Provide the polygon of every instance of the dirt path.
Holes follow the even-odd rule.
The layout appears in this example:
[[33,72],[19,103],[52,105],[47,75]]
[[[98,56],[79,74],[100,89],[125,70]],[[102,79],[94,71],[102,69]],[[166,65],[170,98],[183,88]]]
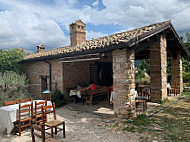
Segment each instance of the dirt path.
[[[62,136],[60,132],[55,138],[65,142],[126,142],[126,141],[130,142],[135,142],[139,141],[140,137],[140,135],[136,133],[128,132],[124,133],[121,131],[117,131],[110,129],[105,128],[102,121],[100,117],[91,113],[90,113],[79,111],[69,106],[65,106],[56,110],[57,111],[58,119],[62,119],[65,120],[66,124],[66,139],[62,138]],[[0,136],[0,142],[27,142],[31,141],[30,129],[29,128],[28,132],[24,132],[21,137],[14,135],[6,135],[5,133],[1,133]]]

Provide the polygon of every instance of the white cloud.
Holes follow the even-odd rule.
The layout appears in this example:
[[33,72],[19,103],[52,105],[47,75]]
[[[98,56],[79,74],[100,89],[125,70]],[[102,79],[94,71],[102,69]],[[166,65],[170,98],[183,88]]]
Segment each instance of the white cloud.
[[[171,19],[176,26],[178,31],[182,31],[180,30],[184,29],[183,24],[187,24],[182,22],[185,21],[189,22],[190,18],[188,15],[190,12],[190,2],[177,0],[145,0],[147,1],[137,0],[133,1],[129,0],[120,0],[119,2],[114,0],[103,0],[103,4],[104,4],[106,8],[100,11],[98,11],[95,9],[89,6],[84,8],[83,11],[85,13],[89,13],[91,22],[97,25],[102,24],[117,24],[122,26],[126,30],[130,28],[138,27],[146,25]],[[190,28],[190,26],[186,26],[186,28]],[[179,26],[176,25],[181,25]]]
[[[22,0],[18,1],[10,0],[0,0],[0,22],[0,47],[2,48],[23,47],[28,50],[36,51],[36,45],[42,43],[40,44],[45,44],[48,49],[68,45],[69,43],[69,36],[65,36],[65,33],[61,29],[59,25],[64,28],[68,33],[69,29],[68,25],[74,21],[78,19],[82,19],[86,24],[90,23],[92,25],[111,24],[114,26],[115,24],[120,25],[119,31],[125,31],[132,28],[140,27],[146,25],[171,19],[175,26],[178,31],[182,32],[186,31],[190,29],[190,15],[189,17],[190,9],[190,2],[186,0],[145,0],[147,1],[137,0],[134,1],[130,0],[120,0],[119,2],[115,0],[102,0],[103,5],[104,3],[105,8],[99,11],[97,7],[101,4],[99,0],[95,0],[90,6],[86,5],[79,9],[77,5],[79,2],[76,0],[55,0],[54,4],[48,5],[49,4],[40,3],[40,1],[29,0],[27,1]],[[93,31],[87,31],[87,39],[97,38],[100,37],[105,36],[104,31],[98,32],[97,33],[95,28]],[[115,31],[111,32],[115,34]]]
[[[27,50],[31,50],[36,51],[36,47],[37,45],[43,43],[41,44],[47,45],[47,48],[52,48],[68,45],[69,41],[68,42],[68,37],[65,36],[63,32],[58,25],[53,19],[51,19],[43,12],[44,8],[36,7],[32,10],[30,5],[26,6],[22,4],[17,4],[16,6],[12,7],[12,9],[8,11],[2,11],[0,14],[0,28],[1,26],[0,35],[0,47],[6,48],[10,48],[23,47]],[[8,5],[11,6],[13,5]]]
[[92,2],[92,6],[97,7],[98,7],[99,3],[99,0],[96,0],[93,4]]
[[88,32],[86,32],[87,36],[86,34],[87,40],[90,40],[94,38],[94,39],[97,38],[103,37],[107,35],[101,32],[100,32],[86,31]]

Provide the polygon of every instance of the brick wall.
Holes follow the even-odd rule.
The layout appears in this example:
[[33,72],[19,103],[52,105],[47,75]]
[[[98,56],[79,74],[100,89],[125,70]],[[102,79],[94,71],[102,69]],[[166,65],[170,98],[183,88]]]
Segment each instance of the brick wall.
[[[37,98],[41,97],[42,92],[41,91],[41,77],[39,76],[49,76],[49,65],[47,63],[39,61],[35,61],[31,62],[23,63],[21,65],[21,68],[26,75],[27,75],[29,82],[29,89],[30,93],[33,98]],[[63,76],[62,67],[62,63],[58,60],[56,59],[48,61],[51,63],[52,67],[52,82],[55,83],[56,81],[57,85],[57,88],[63,92],[63,88],[62,84],[63,84],[62,80]],[[49,77],[48,79],[48,86],[49,84]]]
[[[89,85],[90,83],[90,64],[95,63],[95,61],[87,61],[71,63],[61,63],[59,59],[52,59],[54,60],[49,60],[52,66],[52,81],[53,83],[52,88],[53,90],[56,82],[57,89],[61,90],[67,100],[68,100],[69,96],[67,89],[77,87],[78,85],[82,85],[84,84]],[[30,87],[30,94],[35,98],[41,97],[41,80],[40,76],[49,76],[49,66],[47,63],[39,61],[32,61],[34,62],[23,63],[22,62],[21,67],[23,71],[27,76],[29,80]],[[99,60],[95,60],[98,62],[111,62],[111,53],[107,53],[109,54],[106,54],[106,58],[103,58]],[[49,84],[49,77],[48,79],[48,86]]]
[[83,62],[67,63],[63,63],[63,83],[64,95],[65,93],[67,100],[69,96],[69,95],[67,91],[68,88],[74,88],[78,86],[78,85],[82,85],[84,84],[89,85],[90,83],[90,64],[95,62],[91,61],[85,61]]
[[74,88],[78,86],[79,85],[85,84],[88,85],[90,84],[90,64],[94,64],[96,62],[112,62],[112,56],[111,52],[107,53],[105,59],[104,57],[99,60],[89,61],[85,61],[70,63],[63,63],[63,89],[64,95],[65,93],[68,100],[69,95],[67,91],[67,88]]

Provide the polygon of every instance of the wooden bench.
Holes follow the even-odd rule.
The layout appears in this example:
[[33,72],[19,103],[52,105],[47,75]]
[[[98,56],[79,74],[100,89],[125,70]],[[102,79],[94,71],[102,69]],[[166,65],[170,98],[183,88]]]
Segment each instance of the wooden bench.
[[83,94],[83,99],[87,100],[86,101],[86,105],[87,104],[93,105],[92,104],[94,98],[99,96],[108,95],[109,97],[109,88],[104,86],[96,86],[96,89],[92,90],[90,89],[86,90],[86,94],[84,96]]

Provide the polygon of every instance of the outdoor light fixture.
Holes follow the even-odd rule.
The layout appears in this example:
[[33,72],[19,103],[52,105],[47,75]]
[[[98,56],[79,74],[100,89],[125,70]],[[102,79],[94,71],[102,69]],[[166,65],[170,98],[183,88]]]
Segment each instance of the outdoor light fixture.
[[50,90],[46,90],[41,93],[43,93],[46,100],[50,100],[51,102],[51,91]]

